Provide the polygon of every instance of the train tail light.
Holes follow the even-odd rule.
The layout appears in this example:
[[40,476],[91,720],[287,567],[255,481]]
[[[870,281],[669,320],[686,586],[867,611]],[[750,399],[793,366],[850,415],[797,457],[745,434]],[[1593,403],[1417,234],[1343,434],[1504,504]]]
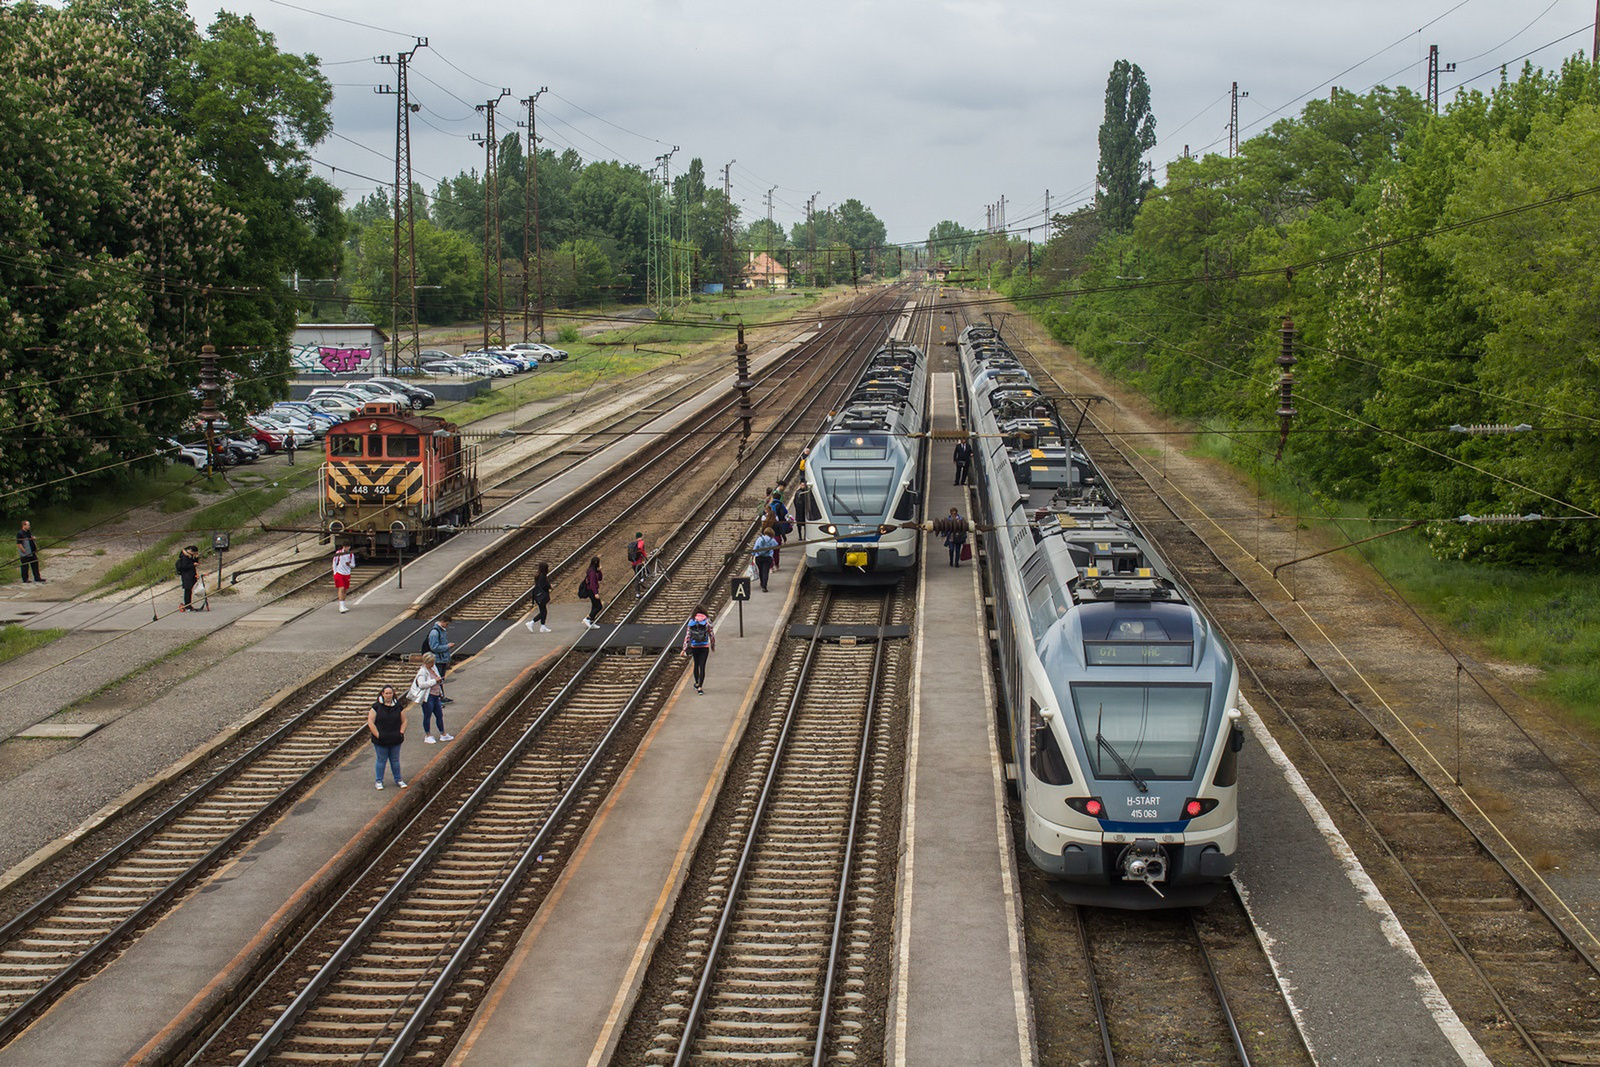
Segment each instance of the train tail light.
[[1066,799],[1066,804],[1072,809],[1080,813],[1096,819],[1103,819],[1105,815],[1105,806],[1100,797],[1078,797]]
[[1208,813],[1217,807],[1219,800],[1215,798],[1188,798],[1183,807],[1183,814],[1186,819],[1198,818]]

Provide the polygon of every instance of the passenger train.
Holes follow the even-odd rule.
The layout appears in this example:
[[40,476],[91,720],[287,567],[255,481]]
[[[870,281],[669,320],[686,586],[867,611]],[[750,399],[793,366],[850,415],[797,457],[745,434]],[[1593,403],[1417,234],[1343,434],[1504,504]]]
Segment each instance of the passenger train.
[[1147,537],[1132,520],[1058,411],[990,326],[965,329],[957,341],[974,449],[975,484],[999,639],[999,672],[1030,858],[1078,902],[1130,908],[1195,905],[1210,901],[1233,869],[1238,839],[1237,795],[1238,757],[1245,737],[1238,705],[1239,674],[1230,650],[1204,616],[1189,602]]
[[891,339],[874,353],[852,392],[811,447],[806,469],[811,504],[805,519],[812,524],[805,547],[808,570],[823,583],[837,585],[893,585],[916,563],[920,532],[901,525],[919,520],[927,418],[927,358],[918,346]]
[[406,413],[393,402],[373,402],[366,403],[354,417],[330,428],[326,436],[320,508],[324,538],[370,558],[383,558],[425,549],[448,535],[452,528],[467,525],[482,509],[476,462],[476,447],[466,444],[457,425],[440,418]]

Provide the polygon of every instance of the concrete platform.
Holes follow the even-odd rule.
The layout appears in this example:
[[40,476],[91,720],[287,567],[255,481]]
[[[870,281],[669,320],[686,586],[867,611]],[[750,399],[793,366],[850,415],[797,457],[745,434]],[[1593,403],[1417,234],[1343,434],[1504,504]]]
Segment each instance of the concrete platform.
[[772,575],[769,594],[756,594],[744,607],[744,639],[728,608],[716,621],[717,650],[709,659],[704,696],[691,691],[687,668],[675,695],[651,729],[485,1001],[450,1063],[493,1066],[600,1064],[608,1060],[634,1002],[651,953],[672,912],[680,887],[753,702],[759,695],[797,587],[798,572],[791,566]]
[[[990,710],[997,704],[989,669],[987,629],[978,570],[971,563],[953,569],[940,539],[929,534],[923,545],[918,614],[920,634],[915,663],[897,918],[895,973],[886,1063],[897,1065],[1029,1065],[1034,1059],[1020,904],[1005,799],[1004,770]],[[925,516],[945,516],[952,505],[970,517],[966,488],[955,486],[951,447],[936,441],[929,466]],[[954,375],[938,372],[930,377],[932,427],[942,429],[958,426]]]

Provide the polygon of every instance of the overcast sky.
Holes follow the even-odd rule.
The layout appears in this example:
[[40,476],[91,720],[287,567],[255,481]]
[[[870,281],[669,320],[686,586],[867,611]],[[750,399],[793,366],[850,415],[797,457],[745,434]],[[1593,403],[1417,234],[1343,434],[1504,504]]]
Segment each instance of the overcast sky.
[[817,192],[819,207],[858,197],[885,221],[891,241],[920,241],[941,218],[981,229],[988,205],[1006,196],[1009,227],[1041,226],[1047,189],[1052,210],[1072,207],[1092,195],[1106,72],[1119,57],[1140,65],[1151,85],[1159,144],[1151,156],[1157,166],[1191,149],[1226,152],[1229,82],[1241,85],[1240,130],[1245,139],[1333,85],[1360,92],[1377,83],[1425,90],[1428,45],[1459,68],[1440,77],[1446,96],[1459,83],[1492,87],[1500,64],[1524,57],[1548,67],[1592,43],[1593,0],[1154,0],[1144,3],[1033,0],[752,3],[700,0],[535,0],[527,3],[402,0],[189,1],[202,27],[218,6],[253,14],[287,52],[316,54],[335,87],[334,135],[314,152],[321,173],[355,196],[373,187],[361,174],[393,180],[394,102],[372,91],[394,73],[371,59],[428,37],[413,67],[413,166],[422,185],[482,164],[482,149],[467,138],[484,124],[472,107],[507,87],[496,132],[508,132],[527,111],[515,101],[547,85],[537,108],[545,146],[648,166],[675,144],[674,176],[698,155],[713,182],[732,159],[733,194],[746,220],[766,214],[766,191],[774,185],[773,217],[786,226],[802,218],[807,197]]

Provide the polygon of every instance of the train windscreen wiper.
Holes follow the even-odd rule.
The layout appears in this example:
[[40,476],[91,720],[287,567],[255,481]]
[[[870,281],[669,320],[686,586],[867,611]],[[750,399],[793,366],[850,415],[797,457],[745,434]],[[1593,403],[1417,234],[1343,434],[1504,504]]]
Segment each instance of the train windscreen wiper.
[[1098,718],[1096,737],[1097,747],[1110,753],[1121,771],[1137,786],[1141,793],[1149,793],[1149,787],[1146,781],[1140,777],[1116,749],[1103,735],[1100,728],[1103,724],[1103,706]]
[[846,512],[850,517],[858,520],[862,518],[862,514],[853,508],[846,505],[840,500],[836,486],[830,486],[830,498],[835,508]]

